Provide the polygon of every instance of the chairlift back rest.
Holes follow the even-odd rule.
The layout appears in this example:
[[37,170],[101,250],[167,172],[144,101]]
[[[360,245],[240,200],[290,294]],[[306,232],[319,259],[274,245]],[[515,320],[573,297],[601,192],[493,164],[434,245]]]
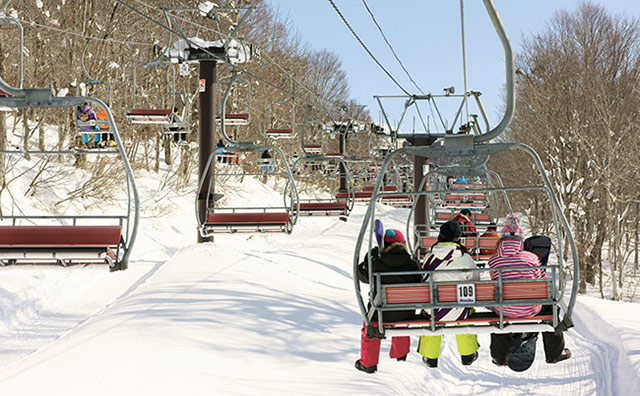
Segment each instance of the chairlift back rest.
[[269,134],[290,134],[292,133],[292,129],[268,129],[267,132]]
[[453,184],[449,187],[452,189],[456,190],[473,189],[480,189],[484,188],[484,186],[480,184]]
[[[421,247],[429,250],[438,242],[436,237],[421,237]],[[466,249],[476,249],[476,238],[469,237],[461,239],[461,244],[465,246]]]
[[[332,202],[326,201],[328,202],[300,202],[300,210],[314,211],[315,210],[320,211],[330,209],[347,209],[347,203],[343,201],[344,202]],[[294,203],[292,208],[296,209],[298,204]]]
[[[241,120],[247,120],[249,117],[249,115],[245,113],[241,113],[233,114],[225,113],[225,121],[226,119]],[[217,115],[219,116],[216,116],[216,120],[220,120],[221,119],[221,115]]]
[[[456,284],[439,284],[439,282],[432,282],[436,288],[433,303],[431,299],[431,291],[428,283],[412,284],[382,284],[382,307],[410,304],[449,304],[457,306]],[[550,278],[543,278],[524,281],[514,280],[502,280],[502,302],[529,300],[535,300],[537,304],[542,299],[547,304],[553,304],[551,292],[552,286]],[[478,281],[474,282],[459,282],[463,283],[473,283],[475,287],[475,294],[476,303],[463,304],[466,306],[483,306],[487,304],[499,302],[498,283],[494,281]],[[420,307],[427,309],[428,307]]]
[[[383,191],[398,191],[398,190],[397,186],[393,185],[386,185],[382,187]],[[373,191],[375,186],[364,186],[362,187],[364,191]]]
[[[225,114],[225,125],[234,125],[239,126],[248,125],[249,123],[249,115],[247,114]],[[218,124],[221,122],[221,116],[219,115],[215,117]]]
[[486,199],[486,195],[484,194],[465,194],[459,193],[461,194],[447,194],[444,198],[448,201],[485,201]]
[[[338,202],[330,202],[301,202],[299,205],[299,211],[300,215],[308,215],[319,214],[332,215],[330,214],[339,215],[348,215],[349,211],[348,206],[346,201]],[[298,205],[294,202],[293,207],[294,210],[298,209]]]
[[209,213],[206,224],[207,226],[214,225],[281,225],[289,223],[290,219],[290,216],[288,212],[272,212],[244,213],[215,213]]
[[164,124],[169,123],[171,113],[172,113],[170,109],[133,109],[131,112],[127,113],[127,117],[131,123],[150,124]]
[[[472,221],[475,223],[486,223],[490,222],[490,215],[487,213],[476,213],[472,215]],[[456,212],[436,212],[436,221],[447,221],[451,220],[456,216]]]
[[0,226],[0,248],[72,248],[105,247],[115,246],[119,245],[121,238],[122,226],[61,226],[55,225],[53,226]]

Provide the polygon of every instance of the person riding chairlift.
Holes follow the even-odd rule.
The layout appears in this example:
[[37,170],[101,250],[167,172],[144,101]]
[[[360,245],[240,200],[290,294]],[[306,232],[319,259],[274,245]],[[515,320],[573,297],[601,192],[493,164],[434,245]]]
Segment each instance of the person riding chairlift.
[[261,159],[263,164],[262,167],[262,173],[266,173],[268,168],[269,173],[273,173],[274,171],[273,163],[271,159],[272,158],[268,150],[264,150],[264,151],[261,155]]
[[[108,132],[102,132],[101,135],[101,142],[98,144],[103,147],[112,147],[117,146],[113,134]],[[109,120],[105,109],[101,108],[96,114],[97,120],[105,120],[103,121]],[[99,128],[104,131],[108,131],[110,126],[106,125],[100,125]]]
[[[489,260],[487,265],[491,268],[502,268],[502,280],[527,279],[534,279],[547,278],[544,269],[535,269],[543,264],[537,255],[524,249],[523,232],[520,226],[520,219],[514,215],[508,215],[500,233],[501,237],[496,253]],[[510,333],[502,334],[492,333],[490,348],[493,364],[500,366],[505,366],[509,363],[509,367],[515,371],[523,371],[528,369],[528,365],[521,366],[512,363],[509,354],[514,340],[537,338],[537,333]],[[562,332],[551,331],[542,333],[546,362],[552,364],[571,358],[571,351],[565,347],[564,337]],[[514,306],[493,307],[494,312],[499,315],[501,310],[505,318],[531,317],[540,314],[547,315],[553,313],[552,305],[517,305]],[[497,271],[491,271],[491,280],[497,280],[500,276]],[[530,266],[532,269],[524,269],[504,270],[504,268]]]
[[185,129],[182,127],[177,125],[183,121],[179,114],[178,107],[174,107],[169,119],[170,123],[169,131],[173,131],[174,142],[178,143],[179,142],[186,142],[187,136],[186,132],[179,133]]
[[[97,120],[97,117],[95,111],[91,109],[87,103],[85,103],[81,106],[78,106],[76,110],[76,118],[80,121],[86,122],[92,120]],[[85,148],[94,148],[98,147],[100,141],[101,135],[100,133],[93,133],[94,141],[90,147],[89,142],[89,133],[82,133],[82,143]],[[81,126],[80,129],[90,131],[98,131],[101,129],[96,125],[92,126]]]
[[471,237],[475,238],[477,235],[477,231],[475,226],[472,220],[472,213],[470,209],[465,208],[460,211],[452,220],[461,223],[463,232],[463,237]]
[[[437,243],[431,247],[431,251],[423,260],[421,269],[425,271],[436,271],[431,273],[434,282],[470,282],[480,280],[480,274],[475,271],[468,271],[476,269],[476,264],[461,242],[462,230],[458,222],[450,220],[440,227]],[[419,336],[418,352],[422,357],[423,362],[427,367],[436,368],[438,364],[438,359],[441,353],[441,335],[434,336]],[[461,357],[462,364],[467,366],[472,364],[478,357],[478,350],[479,346],[476,334],[458,334],[456,337],[457,349]],[[466,319],[472,311],[468,308],[440,308],[434,310],[435,321],[453,321]],[[423,310],[421,314],[425,320],[431,320],[431,314]],[[428,282],[429,274],[425,274],[423,281]],[[442,270],[460,270],[455,272],[441,271]]]

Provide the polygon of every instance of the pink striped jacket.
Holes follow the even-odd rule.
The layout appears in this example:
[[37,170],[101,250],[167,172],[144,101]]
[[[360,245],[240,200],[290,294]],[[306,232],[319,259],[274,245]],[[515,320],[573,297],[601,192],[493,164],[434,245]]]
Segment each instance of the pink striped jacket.
[[[522,266],[539,267],[541,264],[537,256],[533,253],[523,250],[523,242],[516,240],[506,240],[501,242],[494,256],[489,259],[488,264],[489,268],[505,268],[517,266]],[[531,268],[531,269],[502,270],[502,280],[519,279],[538,279],[546,277],[544,270]],[[541,309],[541,305],[528,305],[526,306],[503,306],[503,312],[504,316],[514,318],[534,316],[539,313]],[[491,278],[495,281],[499,276],[499,271],[491,271]],[[499,315],[499,307],[493,307],[494,311]]]

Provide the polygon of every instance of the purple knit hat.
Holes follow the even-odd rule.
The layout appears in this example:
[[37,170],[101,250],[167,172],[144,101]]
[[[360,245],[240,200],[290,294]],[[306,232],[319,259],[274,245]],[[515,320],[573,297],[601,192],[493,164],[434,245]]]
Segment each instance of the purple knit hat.
[[404,236],[401,231],[394,229],[388,229],[385,231],[384,238],[384,244],[388,246],[389,245],[395,242],[405,243],[405,240]]
[[520,226],[521,222],[520,218],[514,214],[510,214],[506,216],[505,221],[501,230],[500,233],[502,237],[523,237],[523,231]]

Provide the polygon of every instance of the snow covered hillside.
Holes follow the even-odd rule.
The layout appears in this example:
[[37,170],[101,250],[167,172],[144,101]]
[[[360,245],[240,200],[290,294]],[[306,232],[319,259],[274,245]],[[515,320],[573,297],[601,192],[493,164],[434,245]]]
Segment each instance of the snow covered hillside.
[[[110,274],[105,266],[74,267],[18,266],[2,268],[0,280],[0,327],[0,396],[85,395],[363,395],[472,394],[497,395],[637,395],[640,383],[640,305],[580,297],[574,317],[576,327],[566,334],[567,346],[572,349],[573,358],[553,366],[544,363],[542,343],[538,343],[538,358],[531,369],[521,374],[490,363],[488,335],[480,335],[480,359],[470,367],[461,366],[452,338],[446,338],[439,368],[428,370],[414,352],[405,363],[386,358],[390,342],[384,341],[378,374],[368,375],[354,369],[353,364],[359,356],[359,334],[361,320],[355,300],[351,272],[353,250],[365,207],[358,203],[347,223],[324,217],[301,218],[291,234],[241,234],[216,236],[214,243],[197,245],[192,194],[181,196],[172,196],[154,211],[143,212],[139,237],[128,271]],[[378,213],[387,227],[403,228],[407,210],[380,206]],[[277,194],[263,186],[252,190],[251,199],[257,202],[275,201]],[[154,175],[143,174],[138,183],[145,196],[151,196]]]

